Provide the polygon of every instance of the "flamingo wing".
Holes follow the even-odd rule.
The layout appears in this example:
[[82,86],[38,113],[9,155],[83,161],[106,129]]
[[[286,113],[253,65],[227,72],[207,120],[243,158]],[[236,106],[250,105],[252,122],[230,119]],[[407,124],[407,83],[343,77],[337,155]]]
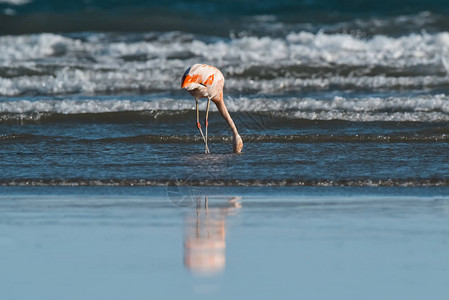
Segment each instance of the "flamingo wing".
[[182,79],[181,88],[183,88],[192,83],[196,83],[204,86],[208,86],[214,84],[215,74],[215,68],[211,66],[205,65],[201,65],[197,64],[187,69]]

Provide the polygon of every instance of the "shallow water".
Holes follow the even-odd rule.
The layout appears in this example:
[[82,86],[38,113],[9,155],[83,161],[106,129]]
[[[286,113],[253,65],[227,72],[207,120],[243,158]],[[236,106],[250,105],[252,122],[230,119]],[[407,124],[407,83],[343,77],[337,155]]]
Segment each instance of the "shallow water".
[[[70,187],[38,187],[32,188],[2,187],[1,193],[0,243],[2,247],[0,279],[4,299],[28,299],[36,296],[47,299],[109,298],[122,299],[151,297],[196,299],[213,297],[220,299],[251,297],[269,299],[276,296],[327,299],[396,297],[414,299],[430,296],[434,299],[443,299],[449,265],[447,258],[448,242],[449,203],[447,188],[303,188],[206,188],[177,194],[165,187],[93,187],[81,189]],[[180,201],[179,195],[187,196]]]
[[[0,158],[3,163],[0,181],[3,185],[160,185],[176,182],[185,185],[390,185],[448,185],[447,152],[449,113],[447,90],[448,76],[449,35],[447,24],[437,22],[441,16],[432,11],[405,14],[401,17],[384,14],[359,19],[358,14],[348,23],[356,32],[329,29],[324,24],[303,28],[305,20],[298,19],[294,22],[281,13],[266,17],[238,16],[248,26],[264,23],[257,32],[234,32],[230,27],[228,36],[170,30],[141,32],[97,32],[41,33],[0,36]],[[194,99],[179,88],[181,75],[188,66],[201,61],[215,65],[225,74],[225,102],[244,140],[243,155],[230,156],[232,139],[226,124],[212,104],[209,130],[211,157],[202,155],[204,146],[195,125]],[[389,35],[384,32],[385,21],[395,23],[404,32]],[[200,107],[203,120],[206,103],[202,101]],[[11,19],[28,16],[19,12]],[[359,25],[370,20],[375,22],[369,26]]]

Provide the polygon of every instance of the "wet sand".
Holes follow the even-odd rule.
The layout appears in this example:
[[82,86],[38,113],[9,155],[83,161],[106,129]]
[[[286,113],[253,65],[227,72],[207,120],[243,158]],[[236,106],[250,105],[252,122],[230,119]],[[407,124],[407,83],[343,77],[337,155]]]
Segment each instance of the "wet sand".
[[375,299],[384,298],[409,299],[443,299],[448,284],[449,200],[447,188],[208,188],[174,192],[166,187],[86,188],[16,188],[1,187],[0,193],[0,230],[2,299],[206,299],[254,298],[265,299]]

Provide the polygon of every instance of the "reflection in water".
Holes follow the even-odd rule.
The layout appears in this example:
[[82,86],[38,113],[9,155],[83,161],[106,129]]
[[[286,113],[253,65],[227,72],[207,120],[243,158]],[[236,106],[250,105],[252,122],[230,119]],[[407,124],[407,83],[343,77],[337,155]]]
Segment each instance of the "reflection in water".
[[240,197],[234,197],[225,202],[225,205],[209,207],[208,197],[206,195],[204,202],[199,198],[197,200],[196,215],[188,216],[186,220],[185,228],[184,251],[184,263],[187,268],[195,273],[212,274],[224,269],[226,261],[226,217],[233,214],[241,208]]

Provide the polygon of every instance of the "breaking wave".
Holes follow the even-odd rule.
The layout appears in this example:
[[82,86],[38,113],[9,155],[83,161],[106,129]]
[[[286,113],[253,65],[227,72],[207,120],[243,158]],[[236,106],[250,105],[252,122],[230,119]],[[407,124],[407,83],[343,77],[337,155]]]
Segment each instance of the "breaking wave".
[[300,31],[287,33],[284,37],[249,36],[222,38],[197,36],[193,34],[176,32],[121,35],[98,33],[72,34],[63,35],[50,33],[15,36],[0,36],[0,95],[6,96],[29,95],[49,95],[83,93],[112,93],[130,91],[142,93],[158,91],[171,91],[179,89],[179,79],[188,66],[198,62],[206,62],[218,66],[226,76],[226,92],[233,94],[238,93],[300,91],[311,89],[319,90],[333,88],[362,90],[367,89],[430,88],[446,86],[449,82],[449,32],[431,33],[421,32],[395,37],[380,35],[365,38],[345,33],[333,33]]
[[[246,114],[272,119],[302,120],[338,120],[364,122],[380,121],[401,122],[449,122],[449,96],[443,94],[408,97],[392,97],[382,98],[378,97],[354,98],[335,97],[329,100],[322,100],[310,98],[298,98],[274,99],[267,97],[250,98],[246,97],[232,98],[225,98],[229,111],[244,118]],[[187,99],[182,100],[170,98],[163,98],[154,100],[113,100],[89,99],[77,100],[70,99],[64,100],[6,100],[0,101],[0,123],[31,122],[58,122],[66,120],[92,122],[98,121],[117,122],[132,120],[170,119],[172,121],[183,120],[189,116],[194,109],[194,101]],[[202,101],[200,105],[200,110],[205,110],[206,102]],[[217,109],[212,105],[210,110],[215,113]]]

